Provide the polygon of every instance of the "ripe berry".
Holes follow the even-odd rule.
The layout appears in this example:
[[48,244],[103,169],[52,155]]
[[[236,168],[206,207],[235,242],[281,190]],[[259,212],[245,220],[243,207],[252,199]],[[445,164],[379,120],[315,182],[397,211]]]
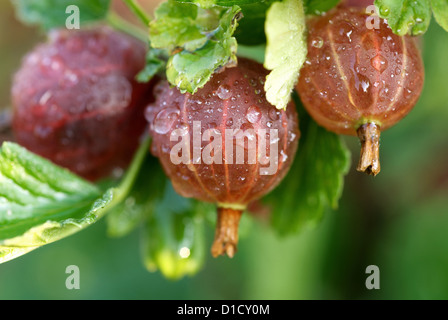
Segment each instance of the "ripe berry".
[[[299,135],[297,115],[294,104],[290,103],[286,110],[278,110],[266,101],[263,86],[267,71],[259,64],[251,60],[239,58],[237,67],[227,68],[222,73],[216,73],[208,83],[194,94],[182,94],[175,88],[171,88],[165,80],[156,87],[156,102],[147,108],[147,118],[150,123],[150,132],[153,138],[152,152],[159,158],[166,173],[170,178],[176,191],[186,197],[192,197],[203,201],[216,203],[218,208],[218,218],[214,243],[212,247],[212,256],[217,256],[225,253],[231,257],[235,254],[238,237],[238,226],[241,215],[248,204],[269,192],[280,182],[287,172],[294,157],[298,144]],[[186,146],[181,153],[177,147],[181,141],[186,142]],[[186,158],[180,163],[175,161],[180,154]],[[216,144],[217,148],[210,148],[212,142]],[[266,136],[266,146],[262,144]]]
[[49,41],[36,47],[24,60],[21,68],[15,76],[12,91],[12,100],[14,108],[13,127],[17,142],[34,152],[86,178],[93,180],[106,176],[119,167],[123,168],[129,163],[139,142],[139,138],[145,129],[144,109],[148,100],[152,100],[152,84],[138,84],[134,79],[137,73],[144,67],[146,50],[144,44],[131,37],[105,27],[79,31],[58,30],[51,33]]
[[342,134],[359,136],[362,146],[358,170],[374,175],[380,173],[379,152],[379,142],[380,132],[388,129],[408,114],[419,98],[423,85],[424,71],[420,54],[412,38],[408,36],[401,37],[393,33],[385,20],[380,20],[379,29],[367,29],[366,19],[370,16],[364,13],[364,9],[352,8],[337,8],[320,17],[309,20],[308,58],[301,72],[297,89],[308,112],[319,124],[331,131]]

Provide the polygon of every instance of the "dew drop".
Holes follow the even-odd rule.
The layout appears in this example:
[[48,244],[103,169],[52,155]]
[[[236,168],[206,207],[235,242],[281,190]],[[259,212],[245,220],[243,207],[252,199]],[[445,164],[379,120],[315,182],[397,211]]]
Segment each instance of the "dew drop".
[[322,48],[324,42],[322,38],[321,37],[317,37],[311,41],[311,45],[316,48]]
[[232,95],[232,93],[230,88],[228,85],[222,84],[224,85],[220,85],[217,90],[216,93],[219,98],[223,100],[229,99]]
[[170,145],[166,144],[162,144],[161,149],[162,152],[166,154],[166,153],[170,153],[171,150]]
[[272,108],[269,112],[269,118],[274,121],[278,120],[280,116],[281,112],[275,108]]
[[252,105],[247,109],[246,116],[247,120],[251,123],[256,123],[259,121],[260,121],[262,115],[260,109],[256,105]]
[[404,92],[404,98],[407,99],[411,96],[413,91],[407,88],[405,88],[403,92]]
[[380,15],[384,17],[387,17],[389,15],[390,11],[389,7],[385,6],[382,6],[380,9]]
[[382,56],[382,55],[378,55],[371,59],[371,64],[375,69],[381,73],[382,73],[387,69],[388,65],[387,59]]
[[280,160],[282,163],[286,161],[288,158],[287,154],[283,151],[285,150],[281,150],[280,155]]
[[370,83],[371,82],[366,81],[362,80],[364,81],[361,81],[361,86],[364,92],[367,92],[368,87],[369,89]]
[[37,125],[34,129],[34,131],[33,132],[36,137],[41,138],[46,138],[51,134],[52,130],[51,128],[39,125]]
[[297,135],[295,133],[291,132],[288,133],[289,137],[289,142],[292,142],[296,139]]
[[179,117],[180,111],[178,108],[167,108],[162,110],[156,115],[156,116],[153,123],[153,128],[156,133],[161,134],[165,134],[169,132],[170,131],[173,124],[177,119]]

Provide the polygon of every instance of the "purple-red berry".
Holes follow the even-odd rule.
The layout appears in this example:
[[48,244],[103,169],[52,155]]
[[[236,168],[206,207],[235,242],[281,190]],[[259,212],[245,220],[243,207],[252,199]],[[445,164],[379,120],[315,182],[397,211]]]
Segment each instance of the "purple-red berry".
[[134,80],[136,75],[145,65],[146,48],[142,42],[106,27],[76,31],[60,30],[52,32],[47,43],[41,44],[26,56],[20,69],[15,76],[12,91],[12,100],[14,109],[13,128],[17,142],[34,152],[90,180],[94,180],[107,176],[116,168],[123,168],[128,165],[139,143],[139,139],[145,129],[144,109],[148,102],[152,100],[152,84],[139,84]]
[[[152,151],[160,160],[176,191],[183,196],[195,198],[203,201],[216,203],[218,208],[218,216],[215,241],[212,247],[213,257],[226,253],[229,257],[234,255],[238,239],[238,224],[242,213],[248,204],[260,198],[277,186],[288,171],[298,146],[299,134],[298,119],[294,103],[290,103],[286,110],[278,110],[265,99],[264,83],[267,72],[261,64],[244,58],[239,58],[237,67],[227,68],[222,72],[214,74],[210,81],[193,95],[189,94],[181,94],[177,88],[172,88],[165,80],[156,86],[156,102],[147,109],[147,118],[150,123],[150,133],[153,138]],[[238,158],[238,154],[243,154],[243,158]],[[186,146],[181,151],[180,146]]]

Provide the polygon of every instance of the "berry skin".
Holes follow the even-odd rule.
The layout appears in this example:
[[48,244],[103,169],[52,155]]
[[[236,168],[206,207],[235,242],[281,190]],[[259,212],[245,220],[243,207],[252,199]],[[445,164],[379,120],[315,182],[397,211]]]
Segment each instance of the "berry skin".
[[[248,204],[260,198],[278,185],[289,169],[297,149],[299,136],[298,119],[294,104],[291,102],[286,110],[278,110],[266,101],[263,86],[267,72],[259,63],[239,57],[237,67],[227,68],[222,72],[214,74],[211,80],[194,94],[182,94],[175,88],[171,88],[165,80],[156,86],[156,102],[147,109],[147,118],[150,123],[150,133],[153,138],[152,151],[159,158],[166,173],[171,180],[176,191],[183,196],[196,198],[203,201],[216,203],[218,208],[218,217],[215,238],[211,254],[216,257],[224,253],[231,257],[235,254],[238,238],[238,226],[241,215]],[[185,136],[190,145],[186,150],[188,160],[175,165],[171,158],[171,152],[180,139]],[[221,155],[216,148],[214,153],[208,152],[218,157],[212,162],[206,163],[207,147],[213,141],[207,137],[207,131],[217,134],[215,141],[222,142]],[[225,143],[225,129],[233,129],[236,137],[244,132],[247,138],[244,142],[234,137],[227,146]],[[262,163],[261,155],[264,150],[274,162],[275,171],[263,172],[270,165]],[[203,138],[197,147],[200,152],[195,154],[194,143],[195,125]],[[262,146],[261,134],[257,135],[260,129],[265,129],[271,137],[266,139],[266,147]],[[235,157],[239,149],[244,151],[244,161],[238,162]],[[233,157],[226,156],[230,145],[233,150]],[[250,162],[251,151],[257,154],[255,161]],[[172,132],[177,132],[177,138],[170,139]]]
[[24,60],[20,69],[15,76],[12,91],[12,100],[14,108],[13,129],[17,142],[32,151],[90,180],[96,180],[110,174],[114,169],[126,167],[132,158],[146,125],[144,110],[148,101],[152,100],[152,84],[138,84],[134,79],[137,73],[144,67],[146,50],[144,44],[134,38],[105,27],[78,31],[58,30],[50,34],[49,41],[36,47]]
[[308,58],[301,71],[297,89],[305,107],[312,117],[325,128],[339,134],[358,135],[361,141],[362,147],[358,170],[374,175],[380,172],[379,153],[379,139],[381,131],[386,130],[398,122],[409,113],[418,100],[423,86],[424,72],[421,57],[412,37],[407,36],[401,37],[393,33],[385,20],[380,19],[380,29],[367,29],[366,20],[369,16],[364,13],[365,9],[355,8],[337,8],[320,17],[315,17],[309,21]]

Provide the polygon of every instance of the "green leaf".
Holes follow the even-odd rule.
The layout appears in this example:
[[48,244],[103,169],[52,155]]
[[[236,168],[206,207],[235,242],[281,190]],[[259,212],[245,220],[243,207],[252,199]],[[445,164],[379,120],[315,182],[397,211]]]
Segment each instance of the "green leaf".
[[90,211],[96,199],[101,196],[101,192],[93,185],[79,178],[68,171],[58,167],[48,161],[29,152],[25,149],[13,143],[5,142],[0,149],[0,262],[4,262],[30,251],[42,245],[53,241],[72,233],[86,225],[94,222],[97,209]]
[[170,182],[166,182],[164,197],[156,205],[153,213],[146,222],[143,230],[142,245],[144,259],[144,263],[148,270],[152,272],[158,270],[167,278],[175,280],[187,275],[193,275],[200,270],[204,262],[205,252],[204,217],[211,210],[215,210],[214,205],[204,203],[191,199],[184,198],[178,195],[174,190]]
[[152,47],[167,50],[171,55],[167,64],[167,77],[169,82],[179,88],[182,93],[188,92],[194,93],[205,84],[216,70],[234,64],[236,60],[237,40],[232,36],[237,26],[241,10],[237,5],[229,8],[221,7],[215,7],[208,9],[203,9],[193,4],[169,1],[163,3],[156,9],[155,18],[150,24],[149,33]]
[[36,0],[11,0],[16,7],[19,19],[24,23],[34,25],[38,25],[45,30],[61,27],[66,25],[66,20],[72,13],[66,13],[67,6],[75,5],[79,8],[80,14],[80,21],[81,25],[86,22],[90,22],[100,20],[106,17],[110,4],[110,0]]
[[125,177],[118,187],[109,189],[102,196],[100,189],[88,182],[15,144],[5,142],[0,150],[0,263],[13,259],[46,244],[59,240],[83,229],[100,219],[112,208],[121,202],[128,194],[136,178],[141,164],[147,153],[149,143],[147,139],[140,148]]
[[304,3],[306,9],[306,13],[309,14],[320,15],[336,6],[340,1],[341,0],[305,0]]
[[151,48],[147,53],[146,58],[146,64],[143,70],[138,73],[136,78],[138,82],[144,83],[148,82],[158,73],[164,69],[166,64],[165,60],[160,57],[164,55],[164,50]]
[[431,5],[435,20],[436,20],[439,25],[445,29],[445,31],[448,31],[448,0],[431,0]]
[[343,180],[348,171],[350,162],[350,153],[339,136],[326,130],[315,123],[302,108],[299,116],[302,134],[298,151],[289,173],[278,187],[263,200],[272,208],[272,223],[277,232],[283,235],[297,232],[306,224],[320,219],[327,208],[336,209],[343,189]]
[[378,9],[379,16],[386,19],[393,32],[402,36],[407,34],[416,35],[420,35],[427,31],[431,18],[431,11],[430,0],[375,0],[375,5]]
[[176,0],[179,2],[195,3],[202,8],[209,8],[215,6],[232,6],[237,5],[241,8],[243,15],[243,19],[240,20],[238,28],[234,34],[239,44],[254,45],[265,43],[266,39],[264,32],[264,24],[266,17],[266,12],[272,3],[280,0],[262,0],[264,1],[250,0],[231,1],[225,0]]
[[305,14],[302,0],[285,0],[282,2],[275,2],[268,11],[265,29],[267,38],[266,56],[264,65],[266,69],[273,71],[267,76],[265,85],[266,97],[268,101],[279,109],[284,109],[290,100],[292,91],[298,79],[300,70],[306,59],[307,51],[306,35]]

